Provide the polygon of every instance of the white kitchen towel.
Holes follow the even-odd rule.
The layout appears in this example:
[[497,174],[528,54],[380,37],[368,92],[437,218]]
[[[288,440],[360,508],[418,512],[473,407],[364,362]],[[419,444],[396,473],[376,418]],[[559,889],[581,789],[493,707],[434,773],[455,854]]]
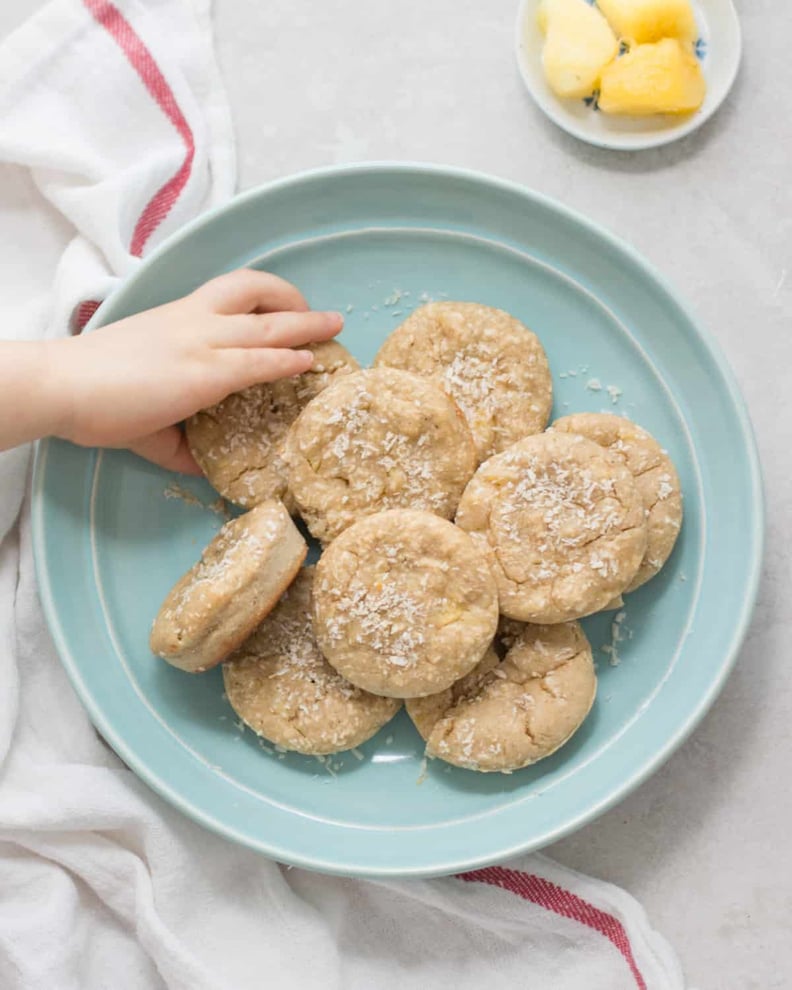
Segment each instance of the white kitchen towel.
[[[412,882],[342,880],[285,868],[210,834],[163,803],[129,772],[94,732],[55,655],[38,603],[31,554],[29,513],[24,501],[28,451],[0,454],[0,984],[3,990],[210,990],[290,990],[385,990],[415,986],[455,990],[528,987],[545,990],[683,990],[683,980],[674,955],[630,896],[608,884],[585,878],[538,856],[453,878]],[[211,44],[209,0],[55,0],[0,46],[0,336],[30,339],[64,334],[82,324],[116,282],[133,271],[140,257],[189,217],[232,194],[234,175],[233,135]]]

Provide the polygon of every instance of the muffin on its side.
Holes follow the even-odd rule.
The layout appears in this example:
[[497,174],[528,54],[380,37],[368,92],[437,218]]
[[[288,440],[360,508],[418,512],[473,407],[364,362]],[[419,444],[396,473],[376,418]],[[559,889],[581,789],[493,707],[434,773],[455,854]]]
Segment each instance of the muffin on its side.
[[307,553],[307,546],[282,503],[274,500],[262,504],[249,512],[225,524],[204,551],[199,562],[179,580],[165,599],[153,624],[150,640],[151,650],[173,665],[189,672],[202,672],[218,664],[240,645],[276,604],[297,573]]

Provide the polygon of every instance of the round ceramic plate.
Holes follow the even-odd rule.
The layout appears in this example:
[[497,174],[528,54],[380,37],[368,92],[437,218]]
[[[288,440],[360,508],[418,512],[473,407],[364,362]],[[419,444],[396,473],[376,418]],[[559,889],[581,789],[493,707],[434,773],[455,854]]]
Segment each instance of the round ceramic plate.
[[373,165],[309,173],[250,192],[190,225],[155,252],[95,316],[97,326],[182,295],[208,278],[252,261],[297,283],[315,307],[347,311],[343,341],[365,365],[391,330],[426,298],[475,300],[509,310],[537,332],[547,349],[557,387],[554,414],[600,409],[628,415],[651,430],[669,450],[681,472],[687,519],[673,557],[659,577],[629,597],[615,643],[609,615],[584,622],[599,661],[599,694],[592,714],[569,744],[541,764],[510,775],[480,775],[435,762],[422,768],[422,743],[403,712],[360,750],[327,761],[277,752],[240,727],[223,696],[221,672],[186,675],[152,656],[146,643],[152,620],[168,588],[194,561],[223,520],[210,507],[216,496],[205,482],[174,477],[122,451],[99,453],[52,440],[40,446],[34,484],[35,551],[43,605],[63,662],[98,729],[131,768],[168,800],[203,824],[284,862],[342,874],[415,876],[454,872],[546,845],[604,811],[658,767],[698,721],[722,686],[746,630],[755,596],[762,544],[762,497],[755,448],[744,405],[719,351],[659,277],[627,247],[574,213],[516,186],[464,172],[432,167]]
[[699,127],[715,113],[730,91],[738,71],[741,55],[741,34],[739,22],[732,0],[693,0],[692,4],[700,33],[694,48],[706,81],[707,91],[704,103],[697,113],[689,115],[660,115],[641,118],[609,115],[598,111],[596,97],[583,100],[561,100],[553,93],[545,78],[542,67],[543,37],[537,22],[538,0],[521,0],[516,27],[516,59],[526,88],[544,113],[559,126],[577,138],[598,146],[616,150],[639,150],[660,146],[682,138]]

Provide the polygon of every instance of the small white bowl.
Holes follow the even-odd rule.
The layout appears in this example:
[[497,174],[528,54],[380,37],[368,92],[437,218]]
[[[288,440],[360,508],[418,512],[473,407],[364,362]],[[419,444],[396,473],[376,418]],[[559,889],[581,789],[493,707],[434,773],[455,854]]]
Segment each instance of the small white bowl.
[[659,115],[648,117],[624,117],[600,113],[590,101],[561,99],[552,92],[544,76],[541,57],[544,40],[536,16],[539,0],[521,0],[516,28],[516,56],[521,75],[528,91],[544,113],[560,127],[579,139],[601,147],[618,150],[640,150],[660,146],[682,138],[700,126],[716,112],[731,88],[739,67],[742,45],[739,21],[732,0],[695,0],[693,6],[700,32],[697,48],[707,86],[705,101],[697,113],[680,117],[673,115]]

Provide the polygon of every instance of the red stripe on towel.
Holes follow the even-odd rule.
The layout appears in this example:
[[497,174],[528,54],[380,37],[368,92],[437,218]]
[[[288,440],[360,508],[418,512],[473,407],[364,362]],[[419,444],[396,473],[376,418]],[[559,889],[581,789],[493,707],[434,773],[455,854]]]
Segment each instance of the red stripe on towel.
[[626,930],[618,919],[567,890],[539,876],[501,867],[491,867],[460,874],[459,878],[465,881],[485,883],[508,891],[536,905],[570,920],[576,921],[594,930],[609,940],[622,955],[630,970],[638,990],[647,990],[647,985],[637,966]]
[[88,300],[80,303],[74,310],[72,314],[70,331],[73,335],[80,334],[99,307],[101,303],[96,300]]
[[84,4],[99,24],[106,29],[121,49],[150,94],[177,130],[185,145],[185,157],[179,169],[154,195],[146,206],[137,223],[132,236],[130,251],[136,257],[141,257],[146,243],[171,210],[190,177],[195,154],[194,136],[166,80],[150,52],[133,28],[115,5],[107,0],[83,0]]

